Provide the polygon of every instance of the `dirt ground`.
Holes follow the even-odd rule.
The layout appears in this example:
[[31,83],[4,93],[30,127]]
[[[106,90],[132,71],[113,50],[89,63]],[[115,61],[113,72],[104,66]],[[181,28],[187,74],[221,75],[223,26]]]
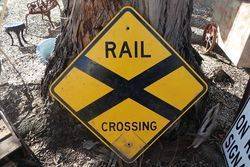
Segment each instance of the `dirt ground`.
[[[25,37],[29,43],[22,48],[18,46],[17,40],[15,38],[15,46],[10,46],[11,41],[5,32],[1,28],[0,37],[0,46],[9,58],[0,54],[0,59],[2,63],[0,77],[0,106],[4,108],[5,112],[33,152],[44,166],[108,166],[120,164],[114,154],[102,144],[85,128],[67,112],[56,106],[51,104],[50,107],[45,106],[40,96],[40,84],[46,64],[41,61],[35,52],[36,45],[42,40],[49,37],[54,37],[60,32],[54,32],[52,35],[48,33],[49,23],[42,20],[40,15],[29,16],[28,31]],[[138,161],[130,166],[188,166],[211,167],[209,166],[221,167],[225,166],[222,154],[219,148],[220,143],[232,123],[235,116],[246,85],[249,78],[248,74],[245,69],[239,69],[232,65],[229,60],[220,54],[214,52],[207,55],[201,54],[203,49],[199,42],[200,36],[203,33],[201,28],[211,20],[211,10],[196,3],[194,6],[194,12],[192,22],[193,39],[195,42],[194,47],[201,55],[204,60],[202,65],[202,69],[208,79],[209,85],[209,91],[207,102],[206,111],[216,104],[221,103],[222,105],[218,115],[215,131],[208,141],[203,144],[197,149],[188,149],[196,133],[192,133],[169,141],[162,138],[140,157]],[[27,11],[26,4],[32,0],[9,0],[8,5],[8,13],[3,22],[24,21],[25,15]],[[53,9],[52,18],[56,25],[60,25],[60,16],[59,9]],[[217,73],[222,69],[232,79],[226,80],[221,80]],[[11,64],[19,71],[20,75],[15,71]]]

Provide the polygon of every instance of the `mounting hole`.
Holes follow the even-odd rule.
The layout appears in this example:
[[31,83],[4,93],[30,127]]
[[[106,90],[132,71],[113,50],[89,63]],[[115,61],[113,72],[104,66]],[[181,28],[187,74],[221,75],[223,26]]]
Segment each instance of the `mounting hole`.
[[133,144],[129,142],[127,143],[127,147],[132,147]]
[[126,28],[127,31],[131,29],[130,28],[128,25]]

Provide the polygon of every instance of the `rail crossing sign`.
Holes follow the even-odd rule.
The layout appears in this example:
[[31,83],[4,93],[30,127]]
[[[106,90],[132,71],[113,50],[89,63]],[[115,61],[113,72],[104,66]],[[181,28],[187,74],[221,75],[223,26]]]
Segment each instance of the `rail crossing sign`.
[[52,95],[64,106],[83,124],[111,149],[127,162],[132,162],[138,157],[188,110],[207,90],[207,85],[158,33],[131,7],[124,7],[112,20],[59,77],[52,85],[50,90]]

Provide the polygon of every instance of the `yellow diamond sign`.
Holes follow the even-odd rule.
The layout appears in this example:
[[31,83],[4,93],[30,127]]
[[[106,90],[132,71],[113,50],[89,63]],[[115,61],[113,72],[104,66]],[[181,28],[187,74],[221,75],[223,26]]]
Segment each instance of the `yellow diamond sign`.
[[122,158],[125,162],[132,162],[137,158],[187,111],[207,90],[207,85],[194,71],[148,23],[131,7],[124,7],[100,33],[57,79],[51,86],[51,94],[63,105],[83,124],[91,131],[105,144]]
[[[151,32],[147,30],[143,24],[132,14],[129,12],[125,12],[99,41],[91,49],[87,54],[90,59],[94,61],[124,78],[129,80],[151,67],[156,64],[170,56],[171,54],[158,40]],[[125,67],[127,68],[120,68]]]

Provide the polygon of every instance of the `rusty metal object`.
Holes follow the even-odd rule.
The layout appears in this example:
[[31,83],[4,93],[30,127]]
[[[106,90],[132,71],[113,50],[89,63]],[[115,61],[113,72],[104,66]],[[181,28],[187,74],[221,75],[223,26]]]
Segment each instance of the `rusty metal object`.
[[205,54],[213,50],[215,46],[217,38],[217,25],[215,23],[211,23],[207,25],[204,29],[203,38],[204,43],[205,41],[205,49],[204,54]]
[[25,18],[26,22],[26,26],[28,22],[27,19],[29,15],[37,14],[41,14],[42,16],[42,18],[44,21],[43,17],[46,16],[47,16],[52,27],[53,29],[54,27],[54,26],[51,19],[51,10],[58,6],[60,10],[61,11],[59,3],[58,4],[57,0],[37,0],[33,2],[27,4],[28,11],[28,15],[27,13]]

